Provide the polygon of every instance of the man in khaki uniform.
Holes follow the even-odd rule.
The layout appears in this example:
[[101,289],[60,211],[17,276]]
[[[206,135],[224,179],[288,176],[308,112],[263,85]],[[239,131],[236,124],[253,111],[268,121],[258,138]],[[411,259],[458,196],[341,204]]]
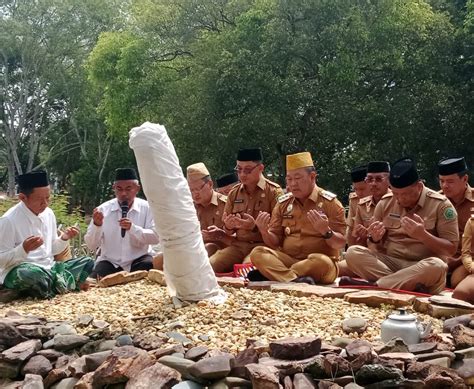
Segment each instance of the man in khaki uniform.
[[349,194],[349,208],[347,217],[346,221],[347,227],[347,241],[349,246],[351,245],[349,242],[349,237],[351,237],[353,231],[357,205],[360,199],[364,198],[370,195],[370,190],[369,186],[365,181],[367,174],[367,165],[362,165],[364,166],[359,166],[352,169],[351,174],[352,186],[354,191]]
[[[440,257],[454,255],[459,239],[456,211],[449,200],[444,196],[425,187],[419,179],[414,161],[405,157],[393,165],[389,176],[392,192],[385,195],[376,206],[373,223],[368,227],[369,248],[357,245],[349,248],[346,258],[349,269],[366,280],[366,284],[375,284],[381,287],[426,292],[434,294],[441,292],[445,286],[446,281],[447,265]],[[340,285],[349,284],[348,280],[341,279]]]
[[474,214],[472,214],[470,218],[466,223],[462,238],[462,256],[461,254],[462,265],[465,271],[466,277],[458,284],[453,293],[453,298],[464,300],[472,304],[474,303],[474,276],[473,271],[474,269],[472,257],[474,253]]
[[328,284],[334,282],[337,276],[337,262],[339,258],[339,250],[345,246],[345,227],[344,208],[332,193],[319,188],[315,183],[316,173],[310,152],[304,152],[287,156],[287,187],[290,192],[280,197],[271,215],[266,212],[262,212],[258,215],[256,223],[262,235],[264,242],[268,247],[260,246],[253,249],[250,256],[254,265],[263,276],[271,280],[285,282],[289,281]]
[[231,190],[239,181],[237,174],[234,172],[230,173],[228,173],[221,176],[216,180],[217,192],[227,196],[230,192]]
[[200,224],[204,242],[209,256],[218,250],[227,246],[231,243],[232,239],[223,229],[223,225],[222,218],[227,198],[213,189],[213,182],[206,166],[201,162],[187,166],[187,179]]
[[[438,163],[439,181],[441,189],[440,193],[444,194],[453,203],[458,215],[458,225],[460,236],[462,236],[466,223],[474,212],[474,188],[469,187],[468,176],[468,170],[465,160],[462,156],[461,158],[447,158],[443,159]],[[451,279],[451,286],[454,287],[467,275],[461,263],[461,241],[456,253],[453,257],[448,258],[447,262],[450,270],[454,270]]]
[[223,217],[224,226],[227,234],[233,234],[235,238],[230,246],[218,251],[210,257],[210,263],[216,273],[232,272],[234,264],[250,261],[249,254],[254,247],[262,244],[262,237],[254,221],[260,212],[271,212],[276,203],[278,197],[283,193],[279,185],[263,177],[264,166],[262,162],[263,158],[261,149],[255,148],[253,149],[240,149],[237,156],[237,164],[235,169],[239,177],[240,183],[233,187],[228,197]]

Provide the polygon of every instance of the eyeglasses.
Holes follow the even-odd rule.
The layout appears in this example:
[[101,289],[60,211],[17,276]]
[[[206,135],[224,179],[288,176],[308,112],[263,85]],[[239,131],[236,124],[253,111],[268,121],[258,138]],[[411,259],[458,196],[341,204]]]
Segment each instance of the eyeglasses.
[[190,187],[190,192],[193,193],[197,193],[201,191],[207,183],[206,181],[203,185],[198,188],[193,188],[191,189]]
[[365,180],[366,183],[380,183],[384,181],[387,177],[383,176],[379,176],[375,177],[366,177]]
[[234,171],[238,173],[239,174],[243,174],[248,175],[252,173],[255,169],[255,168],[259,166],[261,164],[258,164],[251,168],[243,168],[239,166],[235,166]]

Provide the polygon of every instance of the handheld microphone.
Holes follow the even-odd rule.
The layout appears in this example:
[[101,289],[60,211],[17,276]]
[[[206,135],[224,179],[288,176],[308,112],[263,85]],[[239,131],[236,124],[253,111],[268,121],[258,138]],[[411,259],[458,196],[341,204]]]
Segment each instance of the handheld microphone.
[[[125,200],[120,204],[122,214],[122,218],[126,218],[129,210],[128,202],[129,201]],[[123,227],[121,230],[121,235],[122,239],[125,235],[126,231]]]

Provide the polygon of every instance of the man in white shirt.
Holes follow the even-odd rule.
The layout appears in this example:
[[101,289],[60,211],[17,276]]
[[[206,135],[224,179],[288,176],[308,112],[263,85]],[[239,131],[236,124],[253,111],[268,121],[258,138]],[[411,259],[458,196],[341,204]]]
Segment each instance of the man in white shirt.
[[34,297],[50,298],[57,294],[79,289],[84,283],[93,266],[92,258],[86,257],[77,258],[64,262],[54,262],[54,256],[64,251],[68,245],[67,241],[77,235],[80,231],[75,227],[69,227],[58,236],[55,214],[48,206],[50,199],[50,188],[46,172],[42,171],[18,176],[19,196],[20,202],[8,210],[0,220],[0,282],[6,287]]
[[116,175],[113,187],[115,194],[115,198],[102,204],[93,211],[93,216],[84,239],[89,249],[93,251],[101,250],[97,260],[91,277],[98,278],[121,271],[149,270],[153,268],[153,252],[150,245],[156,244],[160,241],[154,229],[154,221],[147,201],[136,197],[140,189],[138,178],[135,170],[128,168],[116,169]]

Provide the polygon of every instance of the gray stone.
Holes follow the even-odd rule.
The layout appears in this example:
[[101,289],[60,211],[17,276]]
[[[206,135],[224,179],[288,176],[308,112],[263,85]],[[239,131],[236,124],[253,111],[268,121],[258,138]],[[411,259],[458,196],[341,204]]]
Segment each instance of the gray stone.
[[437,345],[435,342],[423,342],[425,343],[421,343],[408,345],[408,351],[416,355],[417,354],[422,354],[431,352],[435,350]]
[[172,389],[204,389],[204,386],[201,385],[195,382],[190,380],[185,380],[187,381],[183,381],[173,386]]
[[398,369],[394,368],[385,367],[380,365],[375,364],[373,365],[368,365],[362,366],[358,372],[356,373],[355,380],[357,383],[365,386],[369,384],[391,379],[400,380],[404,379],[402,371]]
[[171,331],[166,333],[167,336],[179,342],[184,346],[189,345],[193,343],[192,340],[191,340],[185,336],[177,332]]
[[203,334],[204,335],[199,335],[198,338],[199,340],[204,341],[209,341],[210,339],[209,335]]
[[66,323],[62,323],[51,330],[51,334],[52,336],[59,335],[77,335],[77,331],[75,329],[72,325]]
[[323,363],[324,369],[327,377],[338,377],[347,375],[352,374],[352,368],[349,362],[341,356],[333,354],[329,354],[324,356]]
[[22,389],[44,389],[43,380],[41,376],[39,375],[30,374],[26,374],[23,382]]
[[474,347],[470,347],[470,348],[459,350],[454,351],[457,360],[461,360],[465,358],[467,359],[474,358]]
[[133,343],[135,346],[143,349],[149,351],[159,348],[160,348],[164,345],[165,341],[160,337],[156,335],[148,334],[138,334],[140,335],[135,335],[133,339]]
[[321,339],[316,337],[301,337],[299,338],[287,338],[271,342],[269,344],[271,356],[278,359],[295,359],[297,360],[309,358],[318,354],[321,349]]
[[436,351],[431,353],[421,354],[416,355],[416,360],[420,362],[427,361],[433,359],[445,357],[448,357],[451,361],[455,359],[455,355],[453,352],[447,351]]
[[133,345],[133,340],[131,336],[126,334],[122,335],[121,335],[116,338],[116,345],[120,347],[122,346]]
[[95,370],[110,356],[112,352],[110,349],[106,351],[101,352],[85,355],[85,362],[87,371],[90,372]]
[[451,359],[448,357],[439,357],[441,358],[436,358],[427,360],[424,362],[431,364],[440,366],[448,368],[452,367],[451,366]]
[[397,389],[401,388],[406,389],[422,389],[426,387],[430,388],[438,386],[433,386],[425,385],[424,381],[418,380],[396,379],[389,379],[391,380],[386,380],[375,383],[365,386],[366,389]]
[[464,359],[461,366],[456,370],[457,374],[464,380],[465,384],[470,386],[474,385],[474,359]]
[[164,388],[162,389],[170,388],[179,383],[181,376],[179,372],[159,363],[155,363],[155,364],[144,369],[134,376],[130,378],[126,385],[126,389],[141,389]]
[[22,369],[22,374],[26,375],[27,374],[38,375],[44,377],[53,369],[51,362],[45,357],[40,355],[36,355],[29,359]]
[[11,363],[4,361],[0,361],[0,378],[16,378],[19,373],[20,368],[20,364],[18,363]]
[[227,386],[231,388],[236,387],[243,388],[247,387],[251,387],[251,382],[245,379],[237,377],[233,377],[229,376],[222,380]]
[[408,345],[400,338],[393,338],[390,340],[382,346],[377,348],[375,351],[380,355],[381,354],[392,353],[407,353],[408,351]]
[[185,327],[185,323],[182,321],[174,321],[169,323],[168,322],[167,329],[171,331],[176,329],[180,329]]
[[54,349],[61,351],[66,351],[83,346],[85,344],[90,341],[89,337],[82,335],[65,335],[59,334],[54,336]]
[[273,367],[277,368],[282,376],[287,375],[292,375],[299,372],[303,372],[311,374],[314,378],[320,378],[325,377],[325,372],[323,362],[325,357],[319,355],[303,360],[282,360],[268,357],[260,358],[258,363],[263,366]]
[[188,370],[196,363],[190,360],[182,358],[177,358],[167,355],[158,359],[158,362],[176,370],[181,374],[183,378],[188,379],[192,379],[193,377]]
[[91,324],[94,319],[94,317],[90,315],[86,314],[79,316],[76,321],[78,326],[85,327]]
[[354,340],[350,338],[340,337],[336,337],[331,343],[331,345],[337,347],[344,348],[350,343]]
[[247,378],[245,366],[252,363],[258,363],[259,357],[256,351],[253,347],[250,347],[240,352],[235,356],[232,368],[230,375],[242,378]]
[[43,349],[45,350],[41,350],[37,351],[37,355],[41,355],[47,358],[48,360],[53,361],[57,360],[59,357],[64,355],[63,353],[53,349]]
[[185,358],[188,359],[195,361],[203,357],[209,350],[207,347],[203,346],[197,346],[188,350],[184,355]]
[[246,366],[248,374],[250,378],[252,383],[252,387],[258,389],[280,389],[279,378],[279,372],[277,368],[270,366],[264,366],[260,364],[250,364]]
[[78,358],[73,361],[68,365],[68,369],[71,373],[71,376],[76,378],[80,378],[88,372],[88,370],[86,366],[86,356],[81,356],[83,357]]
[[33,339],[18,344],[2,352],[1,356],[4,361],[14,363],[21,363],[25,361],[33,355],[40,349],[42,345],[40,340]]
[[361,318],[347,318],[349,319],[345,319],[342,323],[342,328],[345,333],[357,333],[361,334],[362,333],[366,330],[367,326],[367,322],[365,319]]
[[368,341],[361,339],[357,339],[347,345],[345,349],[348,357],[351,360],[361,355],[372,354],[372,346]]
[[43,344],[43,349],[50,349],[54,347],[54,338],[49,340],[44,343]]
[[103,340],[105,341],[101,341],[98,346],[96,351],[99,352],[101,352],[115,349],[116,345],[116,341],[114,340]]
[[93,320],[92,325],[94,327],[100,329],[104,329],[110,326],[111,325],[107,322],[102,320]]
[[189,373],[196,377],[203,379],[216,380],[223,378],[229,374],[231,370],[231,365],[232,359],[225,355],[218,356],[207,358],[202,359],[192,365],[188,368]]
[[294,389],[304,389],[317,388],[317,387],[312,378],[310,375],[302,373],[296,373],[293,379],[293,383]]
[[183,353],[174,353],[170,355],[177,358],[185,358],[185,354]]
[[69,377],[71,378],[67,378],[63,379],[57,383],[52,386],[51,389],[74,389],[74,388],[76,384],[79,380],[77,378]]
[[363,389],[365,388],[361,386],[356,384],[357,383],[350,383],[346,385],[345,384],[344,389]]
[[11,347],[28,340],[28,339],[19,332],[12,324],[8,322],[4,319],[0,319],[0,342],[8,347]]
[[451,331],[456,325],[461,324],[465,326],[469,325],[470,321],[474,320],[474,314],[465,314],[467,315],[462,315],[447,319],[443,322],[443,332],[450,333]]
[[42,325],[21,325],[16,327],[19,332],[24,336],[30,338],[49,338],[51,335],[51,330],[49,327]]

